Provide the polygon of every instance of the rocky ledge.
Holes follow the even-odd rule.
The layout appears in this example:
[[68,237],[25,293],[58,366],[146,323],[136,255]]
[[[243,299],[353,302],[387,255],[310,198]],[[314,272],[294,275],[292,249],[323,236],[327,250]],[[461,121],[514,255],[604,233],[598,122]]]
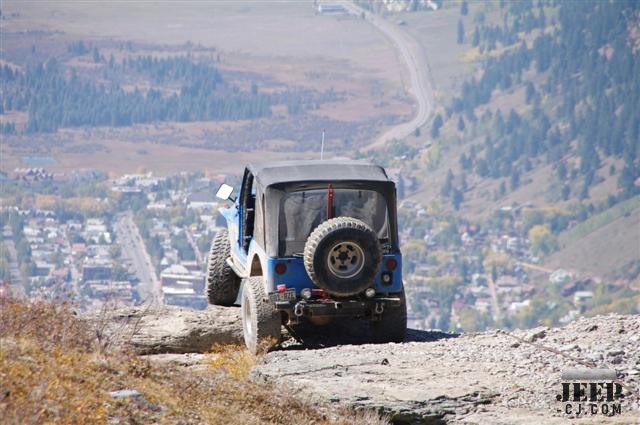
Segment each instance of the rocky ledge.
[[[639,424],[640,417],[640,316],[607,315],[577,320],[562,328],[540,328],[525,330],[454,334],[432,331],[409,330],[406,341],[400,344],[367,344],[357,339],[361,331],[330,326],[334,333],[299,334],[304,343],[289,338],[280,348],[265,355],[254,368],[252,378],[292,387],[324,403],[335,403],[361,409],[372,409],[387,415],[392,423],[403,424],[459,423],[472,424],[493,424],[566,423],[570,417],[573,423],[610,423]],[[192,353],[204,353],[217,343],[242,344],[242,332],[238,308],[213,307],[200,311],[171,307],[149,307],[104,312],[93,317],[97,330],[108,341],[124,341],[138,352],[172,367],[187,367],[209,373],[198,365],[204,356]],[[615,368],[626,397],[621,404],[621,414],[615,416],[566,414],[556,396],[562,393],[562,369],[577,368]]]
[[571,417],[562,410],[564,406],[555,397],[562,392],[561,370],[569,368],[597,367],[616,369],[626,397],[622,405],[622,414],[611,417],[592,415],[578,419],[577,423],[640,423],[640,316],[611,315],[580,319],[562,328],[540,328],[523,331],[494,331],[456,336],[437,332],[410,331],[406,342],[400,344],[366,345],[345,345],[319,349],[307,349],[299,344],[293,344],[282,350],[269,353],[253,371],[255,379],[273,381],[296,387],[321,400],[345,404],[358,408],[374,409],[388,415],[393,423],[403,424],[458,423],[480,424],[493,423],[497,424],[564,423]]
[[235,307],[210,306],[202,311],[178,307],[150,305],[152,306],[126,308],[96,312],[88,317],[96,331],[108,343],[112,342],[122,345],[127,345],[139,354],[180,353],[202,353],[210,350],[214,344],[242,344],[243,340],[239,309]]

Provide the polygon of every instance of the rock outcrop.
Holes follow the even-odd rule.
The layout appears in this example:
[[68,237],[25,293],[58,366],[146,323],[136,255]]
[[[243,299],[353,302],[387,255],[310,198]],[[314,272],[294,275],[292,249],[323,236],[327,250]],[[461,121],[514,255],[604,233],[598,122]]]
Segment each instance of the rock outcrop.
[[[351,327],[332,326],[324,329],[338,330],[340,334],[299,332],[305,344],[290,338],[277,350],[269,353],[253,368],[253,379],[291,387],[323,403],[335,403],[361,409],[371,409],[388,415],[393,423],[404,424],[454,423],[491,424],[565,423],[572,416],[565,413],[556,398],[562,391],[562,371],[568,368],[591,367],[615,369],[625,395],[620,416],[589,415],[578,423],[640,423],[640,316],[610,315],[579,319],[562,328],[540,328],[507,332],[499,330],[477,333],[452,334],[436,331],[408,330],[406,342],[399,344],[348,344],[362,334]],[[151,359],[171,367],[185,367],[208,373],[200,364],[205,355],[180,353],[204,353],[215,343],[242,344],[242,331],[238,308],[213,307],[200,311],[170,307],[116,310],[95,320],[97,328],[110,338],[126,341],[140,354],[155,354]]]
[[238,308],[213,306],[201,311],[170,306],[150,306],[101,311],[90,316],[96,331],[102,334],[105,341],[128,345],[139,354],[178,353],[200,353],[208,351],[215,344],[243,344],[242,327]]
[[303,350],[303,346],[293,344],[285,349],[269,353],[254,370],[254,378],[296,387],[321,400],[345,404],[358,408],[369,408],[388,414],[395,423],[563,423],[571,416],[557,409],[564,407],[555,399],[562,391],[561,371],[566,368],[583,367],[587,364],[602,368],[616,368],[620,379],[626,386],[627,397],[622,404],[622,415],[609,418],[597,414],[586,418],[587,423],[640,423],[640,406],[637,401],[640,390],[640,316],[612,316],[580,319],[563,328],[540,328],[523,331],[493,331],[447,338],[448,334],[410,331],[407,342],[399,344],[337,346],[318,350]]

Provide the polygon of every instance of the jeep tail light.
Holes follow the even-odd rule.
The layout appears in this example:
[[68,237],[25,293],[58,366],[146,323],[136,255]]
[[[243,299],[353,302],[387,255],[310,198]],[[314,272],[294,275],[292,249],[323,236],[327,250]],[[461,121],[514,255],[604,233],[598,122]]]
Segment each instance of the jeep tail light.
[[287,269],[286,264],[282,263],[277,263],[275,266],[275,272],[280,275],[281,275],[285,273]]
[[393,258],[391,258],[386,261],[386,267],[387,269],[392,271],[395,270],[398,264],[396,259]]

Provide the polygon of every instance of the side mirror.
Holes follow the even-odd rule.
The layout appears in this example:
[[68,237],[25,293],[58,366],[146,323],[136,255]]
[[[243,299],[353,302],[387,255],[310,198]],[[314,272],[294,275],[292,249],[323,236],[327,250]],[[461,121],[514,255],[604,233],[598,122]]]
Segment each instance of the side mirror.
[[231,195],[233,192],[234,188],[231,186],[224,183],[219,187],[219,188],[216,194],[216,197],[223,200],[229,200],[233,202],[235,202],[235,198],[232,198]]

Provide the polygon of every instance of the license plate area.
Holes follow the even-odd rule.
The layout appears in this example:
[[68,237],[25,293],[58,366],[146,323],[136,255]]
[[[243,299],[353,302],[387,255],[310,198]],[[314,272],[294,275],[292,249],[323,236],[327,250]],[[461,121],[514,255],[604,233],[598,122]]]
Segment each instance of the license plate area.
[[269,294],[269,298],[272,302],[287,301],[295,301],[296,299],[296,292],[294,288],[289,288],[291,289],[288,289],[283,292],[274,292]]

